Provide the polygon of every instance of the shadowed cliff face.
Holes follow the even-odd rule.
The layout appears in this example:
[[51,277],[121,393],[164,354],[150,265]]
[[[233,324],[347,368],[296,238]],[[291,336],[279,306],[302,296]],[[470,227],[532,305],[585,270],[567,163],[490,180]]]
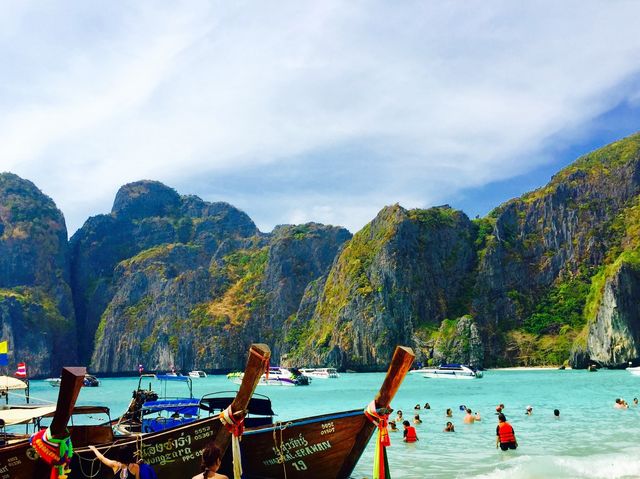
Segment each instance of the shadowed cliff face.
[[[584,311],[592,279],[600,267],[614,261],[623,249],[636,247],[623,242],[626,212],[634,203],[640,190],[640,137],[636,135],[588,154],[555,176],[546,187],[509,202],[492,212],[490,216],[495,225],[482,252],[474,295],[472,314],[481,324],[487,347],[486,357],[493,358],[495,364],[521,362],[536,364],[551,359],[556,364],[568,356],[573,343],[582,333],[590,313]],[[525,354],[522,349],[547,350],[547,356]]]
[[375,369],[383,367],[396,344],[412,344],[414,332],[423,328],[437,329],[440,323],[446,316],[449,308],[464,296],[463,286],[475,263],[474,239],[475,228],[465,215],[447,207],[408,211],[397,205],[382,210],[375,219],[348,242],[335,261],[324,283],[307,290],[305,297],[318,299],[310,321],[300,321],[310,314],[309,302],[304,302],[297,318],[291,318],[287,332],[291,342],[288,360],[295,363],[329,364],[345,368]]
[[616,273],[606,281],[602,298],[595,321],[590,324],[586,352],[588,358],[601,364],[614,365],[625,365],[630,361],[640,356],[640,310],[637,305],[640,297],[640,269],[637,264],[622,263]]
[[75,321],[69,281],[69,258],[67,244],[67,234],[64,218],[51,199],[46,196],[30,182],[8,173],[2,173],[0,177],[0,337],[9,342],[9,359],[11,365],[24,360],[28,365],[32,374],[47,374],[77,360],[76,353]]
[[125,186],[117,195],[112,215],[91,218],[72,240],[74,247],[74,279],[85,278],[84,282],[95,287],[85,288],[78,282],[76,300],[86,320],[85,331],[96,331],[91,363],[96,372],[116,372],[135,371],[140,362],[148,369],[167,369],[173,366],[185,370],[192,368],[224,369],[243,367],[247,346],[255,340],[272,344],[272,355],[277,361],[283,321],[296,311],[307,283],[325,273],[340,246],[350,235],[345,229],[313,224],[277,227],[271,235],[261,235],[245,214],[224,203],[211,204],[194,197],[179,197],[173,190],[154,182],[141,182]]
[[83,361],[88,361],[94,348],[94,337],[99,326],[101,317],[118,291],[115,281],[122,281],[115,274],[119,263],[157,247],[174,244],[192,245],[199,250],[205,269],[211,256],[250,236],[257,234],[257,229],[247,215],[225,203],[208,203],[191,196],[181,197],[173,190],[158,182],[142,181],[123,186],[117,194],[111,214],[92,217],[85,224],[71,239],[72,257],[71,267],[75,306],[79,324],[80,356]]

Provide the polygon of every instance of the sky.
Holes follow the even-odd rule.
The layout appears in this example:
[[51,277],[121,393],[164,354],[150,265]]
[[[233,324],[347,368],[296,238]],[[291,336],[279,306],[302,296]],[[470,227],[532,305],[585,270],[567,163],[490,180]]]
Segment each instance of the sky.
[[143,179],[159,180],[183,194],[195,194],[208,201],[225,201],[245,211],[265,233],[278,224],[316,222],[345,226],[354,233],[372,219],[383,206],[398,203],[409,209],[448,204],[472,216],[483,216],[500,203],[545,184],[551,176],[583,153],[640,130],[640,2],[634,0],[570,1],[331,1],[137,1],[115,2],[3,1],[0,19],[0,171],[10,171],[34,182],[64,212],[70,236],[91,216],[110,212],[116,192],[123,184]]

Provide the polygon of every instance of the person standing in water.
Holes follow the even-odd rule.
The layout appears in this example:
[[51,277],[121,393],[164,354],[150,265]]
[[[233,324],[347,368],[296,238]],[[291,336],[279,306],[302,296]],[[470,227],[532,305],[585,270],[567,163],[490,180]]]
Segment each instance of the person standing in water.
[[414,427],[410,425],[409,421],[405,420],[403,423],[404,428],[403,437],[404,435],[403,441],[408,443],[412,443],[418,441],[418,439],[416,431]]
[[506,451],[509,449],[516,449],[518,445],[513,427],[508,423],[504,414],[499,412],[498,419],[499,422],[496,431],[496,448],[500,447],[501,451]]
[[463,420],[464,423],[467,424],[473,424],[475,421],[476,420],[472,413],[471,409],[467,408],[466,409],[466,414]]

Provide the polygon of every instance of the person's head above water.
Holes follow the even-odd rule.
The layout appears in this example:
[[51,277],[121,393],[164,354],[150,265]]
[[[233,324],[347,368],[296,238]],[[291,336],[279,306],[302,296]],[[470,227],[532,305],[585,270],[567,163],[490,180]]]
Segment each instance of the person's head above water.
[[554,416],[559,417],[560,415],[560,411],[558,409],[554,409]]

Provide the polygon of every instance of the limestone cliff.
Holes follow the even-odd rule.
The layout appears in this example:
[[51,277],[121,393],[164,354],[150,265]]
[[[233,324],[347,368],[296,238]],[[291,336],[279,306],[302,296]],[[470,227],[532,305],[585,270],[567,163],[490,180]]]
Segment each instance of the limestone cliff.
[[[311,320],[305,323],[295,318],[290,321],[288,333],[290,339],[288,361],[303,364],[327,364],[341,368],[376,369],[384,367],[396,344],[412,344],[412,337],[417,331],[425,334],[438,329],[441,321],[465,306],[465,287],[475,264],[474,244],[476,229],[464,214],[447,207],[442,207],[425,210],[408,210],[396,205],[382,210],[377,217],[350,240],[336,259],[328,275]],[[308,306],[307,312],[300,310],[299,315],[308,314]]]
[[277,360],[283,322],[298,308],[306,284],[326,272],[339,247],[350,235],[345,229],[313,224],[277,227],[270,235],[261,234],[245,214],[226,204],[209,204],[195,197],[181,197],[165,186],[154,182],[141,182],[126,186],[118,193],[111,216],[92,218],[73,239],[76,278],[83,275],[102,285],[91,291],[100,301],[89,301],[77,309],[85,313],[87,331],[97,329],[91,363],[97,372],[133,372],[141,362],[148,369],[167,369],[172,366],[185,370],[192,368],[225,369],[243,367],[248,344],[257,341],[271,344],[273,357]]
[[32,183],[9,173],[1,173],[0,178],[0,338],[8,341],[10,367],[21,361],[26,362],[32,375],[45,375],[59,373],[60,368],[77,360],[76,351],[75,320],[69,280],[69,257],[67,243],[67,232],[63,216],[50,198],[45,195]]
[[[71,269],[75,308],[78,320],[80,344],[80,356],[83,361],[88,361],[94,349],[94,338],[103,314],[118,291],[117,283],[123,279],[115,273],[120,262],[133,258],[148,250],[152,256],[159,251],[154,249],[173,244],[191,245],[198,253],[190,255],[201,259],[198,267],[206,269],[212,256],[222,254],[247,238],[257,234],[258,230],[246,214],[225,203],[207,203],[194,196],[181,196],[174,190],[158,182],[150,181],[141,181],[123,186],[117,193],[111,213],[90,218],[85,224],[70,240],[72,251]],[[182,265],[174,263],[173,270],[180,270]],[[148,264],[141,261],[140,265],[145,268]]]

